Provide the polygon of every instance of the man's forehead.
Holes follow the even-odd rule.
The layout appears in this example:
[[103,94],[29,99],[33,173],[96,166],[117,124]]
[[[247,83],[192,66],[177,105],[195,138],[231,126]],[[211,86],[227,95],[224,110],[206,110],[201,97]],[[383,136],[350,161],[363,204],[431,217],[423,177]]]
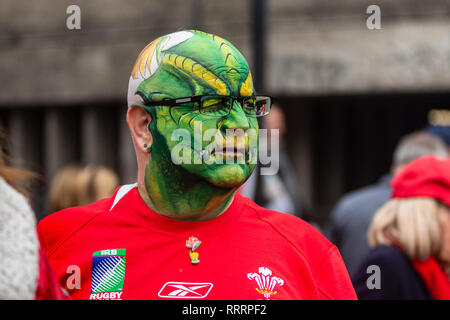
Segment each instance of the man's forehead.
[[130,106],[130,99],[137,93],[152,95],[156,92],[162,93],[169,90],[174,94],[179,96],[180,92],[173,93],[174,86],[180,86],[174,91],[191,92],[185,95],[210,94],[241,96],[251,96],[254,90],[251,74],[247,62],[241,53],[229,42],[221,37],[195,30],[177,32],[157,39],[148,45],[140,54],[133,69],[130,79],[128,97]]

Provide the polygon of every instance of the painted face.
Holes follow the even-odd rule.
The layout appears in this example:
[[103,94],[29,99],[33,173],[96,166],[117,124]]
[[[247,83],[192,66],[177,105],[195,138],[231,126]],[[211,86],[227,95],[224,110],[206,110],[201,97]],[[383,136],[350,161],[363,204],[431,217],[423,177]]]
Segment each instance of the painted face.
[[[144,104],[163,100],[202,95],[218,95],[239,98],[230,104],[231,110],[222,109],[215,111],[200,111],[199,103],[187,103],[180,106],[157,106],[147,109],[153,118],[149,128],[153,134],[152,161],[173,161],[173,154],[178,155],[184,159],[179,165],[188,172],[217,186],[228,188],[239,186],[248,178],[255,166],[250,154],[257,149],[258,124],[256,118],[248,116],[244,111],[239,99],[245,97],[250,97],[255,95],[250,71],[247,62],[240,52],[229,42],[217,36],[197,31],[181,31],[159,38],[148,45],[141,53],[133,70],[130,80],[128,102],[129,106],[137,103]],[[226,144],[233,145],[231,154],[225,150]],[[204,157],[206,150],[211,157]],[[210,100],[207,104],[214,104],[214,100]],[[179,153],[180,143],[184,146]],[[184,136],[176,135],[182,131]]]

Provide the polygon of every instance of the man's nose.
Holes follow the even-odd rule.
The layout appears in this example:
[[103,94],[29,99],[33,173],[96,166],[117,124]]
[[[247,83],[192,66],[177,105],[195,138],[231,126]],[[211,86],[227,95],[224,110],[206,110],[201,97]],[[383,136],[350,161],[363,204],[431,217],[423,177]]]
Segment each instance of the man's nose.
[[229,114],[221,120],[221,122],[219,126],[222,132],[226,134],[225,130],[228,129],[241,129],[245,130],[250,128],[250,125],[247,117],[245,113],[240,104],[236,101],[235,102],[234,100],[232,109],[231,109]]

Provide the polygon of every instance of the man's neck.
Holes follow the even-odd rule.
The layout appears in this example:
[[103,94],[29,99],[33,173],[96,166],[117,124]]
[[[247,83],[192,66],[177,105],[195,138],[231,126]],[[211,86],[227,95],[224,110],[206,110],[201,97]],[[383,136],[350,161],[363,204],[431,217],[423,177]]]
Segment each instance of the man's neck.
[[139,181],[138,186],[139,194],[148,207],[159,214],[176,220],[193,221],[199,221],[211,219],[220,215],[228,209],[232,202],[237,188],[227,189],[218,187],[185,171],[183,168],[171,166],[170,170],[163,170],[169,168],[161,168],[156,161],[152,161],[145,167],[145,177],[143,181]]

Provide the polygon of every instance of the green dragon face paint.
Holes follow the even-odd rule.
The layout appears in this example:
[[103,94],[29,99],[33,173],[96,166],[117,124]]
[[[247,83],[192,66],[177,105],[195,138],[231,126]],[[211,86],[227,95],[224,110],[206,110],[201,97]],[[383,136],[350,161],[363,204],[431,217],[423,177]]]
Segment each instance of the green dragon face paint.
[[[198,192],[209,193],[227,194],[236,189],[248,178],[255,166],[253,161],[249,161],[249,152],[257,148],[257,138],[251,138],[247,135],[241,136],[241,144],[245,149],[243,159],[229,163],[223,159],[223,153],[215,153],[205,162],[201,155],[212,146],[221,149],[222,143],[227,143],[236,138],[227,136],[227,130],[244,130],[258,133],[258,126],[256,118],[247,116],[242,107],[239,98],[255,96],[251,74],[247,62],[240,52],[229,42],[217,36],[194,30],[177,32],[159,38],[150,43],[140,54],[132,71],[129,84],[128,97],[129,108],[138,103],[144,105],[170,99],[186,97],[211,95],[230,96],[238,99],[232,102],[229,113],[222,111],[204,113],[198,109],[198,103],[188,103],[176,106],[159,105],[145,109],[151,114],[152,118],[149,128],[153,136],[152,158],[146,169],[146,189],[157,189],[160,201],[172,201],[176,207],[174,211],[183,210],[179,207],[201,207],[201,199],[197,205],[193,199],[182,205],[178,204],[184,197],[177,198],[176,191],[185,192],[189,187],[198,188]],[[190,161],[174,164],[173,155],[182,143],[186,148],[182,149],[181,156]],[[174,139],[174,133],[181,129],[188,133],[184,140]],[[216,188],[200,187],[198,182],[206,182]],[[169,183],[171,190],[166,190]]]

